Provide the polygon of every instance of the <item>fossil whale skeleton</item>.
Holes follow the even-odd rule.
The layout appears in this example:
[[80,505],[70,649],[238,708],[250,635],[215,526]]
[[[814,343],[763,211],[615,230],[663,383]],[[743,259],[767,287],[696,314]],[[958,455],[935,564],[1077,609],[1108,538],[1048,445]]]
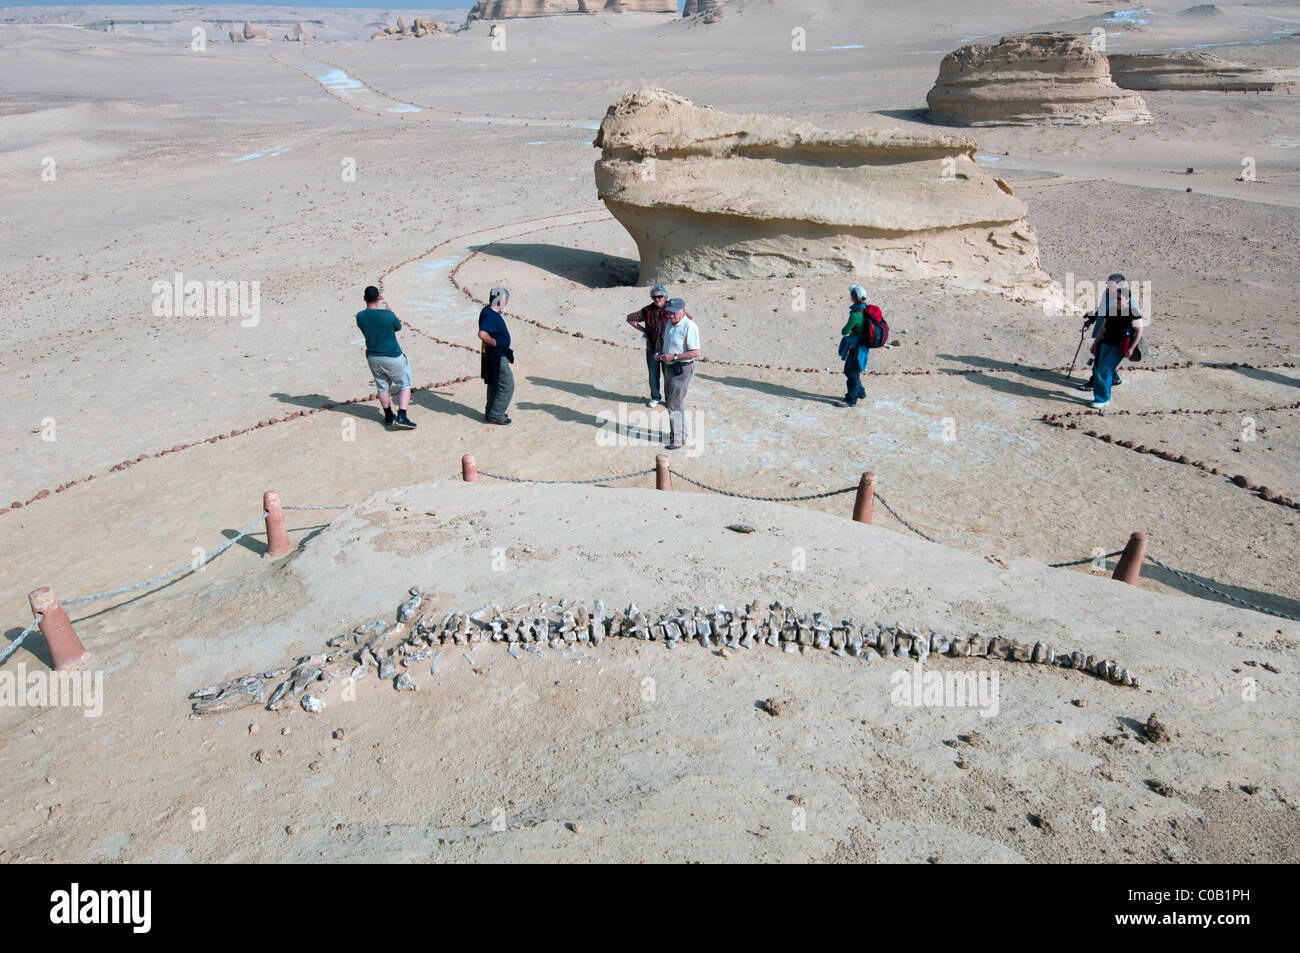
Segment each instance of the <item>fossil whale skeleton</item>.
[[260,704],[272,711],[296,705],[314,713],[325,706],[320,696],[337,680],[356,680],[374,672],[380,680],[391,680],[396,690],[414,690],[411,667],[428,661],[434,675],[444,646],[503,641],[514,656],[516,645],[536,651],[544,644],[554,649],[594,647],[610,637],[663,642],[668,648],[694,641],[707,648],[744,649],[765,645],[793,652],[823,650],[868,660],[874,655],[923,661],[932,656],[976,657],[1077,669],[1119,685],[1138,687],[1139,679],[1114,661],[1078,651],[1059,652],[1043,641],[1030,643],[976,633],[961,635],[879,622],[834,621],[823,612],[802,613],[778,601],[765,606],[757,599],[732,611],[720,605],[711,610],[696,606],[652,616],[634,604],[607,615],[603,602],[526,605],[504,611],[495,604],[473,612],[450,611],[437,615],[418,587],[410,589],[410,598],[399,607],[396,622],[375,621],[329,640],[323,653],[300,658],[290,667],[247,675],[191,693],[196,714],[210,714]]

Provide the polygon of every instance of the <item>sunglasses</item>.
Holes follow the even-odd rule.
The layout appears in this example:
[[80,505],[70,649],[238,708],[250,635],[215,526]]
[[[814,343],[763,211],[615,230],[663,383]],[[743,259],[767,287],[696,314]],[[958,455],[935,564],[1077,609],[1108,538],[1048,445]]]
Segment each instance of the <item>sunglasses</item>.
[[653,299],[662,299],[666,297],[665,295],[660,294],[651,295]]

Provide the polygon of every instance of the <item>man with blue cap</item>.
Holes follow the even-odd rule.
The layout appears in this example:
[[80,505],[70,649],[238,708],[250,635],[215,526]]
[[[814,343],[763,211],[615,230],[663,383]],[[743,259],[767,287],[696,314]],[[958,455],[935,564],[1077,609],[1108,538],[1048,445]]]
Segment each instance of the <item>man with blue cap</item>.
[[655,285],[651,290],[652,303],[626,316],[627,323],[644,334],[646,363],[649,375],[650,398],[646,405],[652,408],[657,407],[663,398],[660,383],[662,365],[655,356],[661,351],[664,329],[668,322],[666,304],[666,289],[661,285]]

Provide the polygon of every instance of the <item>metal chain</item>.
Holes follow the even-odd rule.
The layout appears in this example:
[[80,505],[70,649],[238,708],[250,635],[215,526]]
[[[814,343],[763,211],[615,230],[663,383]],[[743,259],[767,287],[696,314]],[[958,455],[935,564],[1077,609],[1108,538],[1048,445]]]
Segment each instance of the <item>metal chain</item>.
[[39,627],[39,623],[43,620],[44,615],[38,613],[34,621],[18,636],[7,646],[2,650],[0,650],[0,664],[2,664],[19,648],[23,641]]
[[1121,550],[1098,556],[1091,556],[1076,560],[1065,562],[1049,564],[1049,568],[1060,568],[1086,564],[1092,562],[1097,559],[1107,559],[1123,554],[1122,548]]
[[1159,567],[1192,584],[1215,594],[1232,602],[1247,608],[1263,613],[1293,621],[1300,621],[1300,617],[1293,616],[1276,610],[1245,601],[1222,590],[1207,584],[1179,570],[1175,569],[1152,555],[1147,554],[1146,558]]
[[778,497],[759,496],[744,494],[715,487],[692,478],[679,471],[671,471],[674,476],[680,477],[689,483],[715,493],[736,498],[767,502],[793,502],[819,499],[855,491],[856,485],[834,490],[813,494],[800,496]]
[[[182,573],[196,571],[196,566],[191,562],[148,580],[117,589],[74,598],[61,600],[62,605],[67,606],[123,594],[146,587]],[[231,547],[256,526],[265,519],[267,513],[263,512],[237,535],[224,543],[211,553],[204,556],[203,563],[205,564]]]
[[332,505],[309,506],[297,505],[282,505],[280,509],[287,510],[321,510],[344,509],[348,508],[352,504]]
[[919,536],[924,539],[931,542],[938,542],[934,539],[920,530],[904,518],[877,492],[875,495],[875,500],[880,502],[886,509],[893,516],[906,527]]
[[582,485],[602,483],[626,479],[641,476],[655,472],[655,468],[648,468],[642,470],[620,475],[581,480],[542,480],[522,478],[496,474],[485,471],[479,470],[479,475],[502,481],[521,483],[532,483],[552,485]]

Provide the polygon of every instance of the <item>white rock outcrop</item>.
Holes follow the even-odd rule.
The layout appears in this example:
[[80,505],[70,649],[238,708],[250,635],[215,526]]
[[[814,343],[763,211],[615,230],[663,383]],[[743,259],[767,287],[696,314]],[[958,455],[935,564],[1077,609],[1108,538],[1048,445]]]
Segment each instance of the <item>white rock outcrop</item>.
[[973,44],[961,47],[943,58],[937,81],[927,95],[931,122],[967,126],[1054,123],[1148,123],[1152,119],[1140,94],[1119,88],[1111,78],[1107,56],[1091,47],[1086,38],[1061,33],[1007,35],[995,46]]
[[915,278],[941,278],[1041,302],[1050,293],[1024,202],[974,162],[975,142],[965,136],[894,129],[828,131],[791,119],[758,114],[735,115],[700,106],[664,90],[647,88],[625,95],[607,111],[594,144],[603,150],[594,170],[599,196],[638,243],[642,282],[704,278],[753,278],[838,273]]
[[1108,56],[1111,76],[1120,88],[1143,91],[1178,90],[1265,91],[1296,85],[1300,70],[1259,68],[1229,61],[1203,51],[1176,50],[1162,53],[1138,54],[1112,54]]

